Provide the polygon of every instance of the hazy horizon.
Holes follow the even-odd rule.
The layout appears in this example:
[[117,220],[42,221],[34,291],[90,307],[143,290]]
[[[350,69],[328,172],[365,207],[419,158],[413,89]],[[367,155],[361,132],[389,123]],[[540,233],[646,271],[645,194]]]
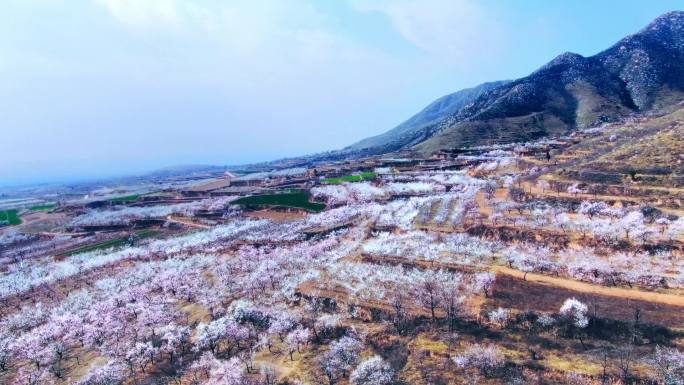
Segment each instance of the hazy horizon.
[[680,1],[643,2],[635,1],[576,2],[565,4],[531,1],[520,4],[514,1],[428,0],[314,2],[186,0],[77,0],[73,1],[9,0],[0,5],[0,65],[3,160],[0,164],[0,186],[112,177],[138,173],[181,164],[244,164],[337,149],[394,127],[442,95],[485,82],[523,77],[562,52],[573,51],[589,57],[641,28],[662,13],[682,7]]

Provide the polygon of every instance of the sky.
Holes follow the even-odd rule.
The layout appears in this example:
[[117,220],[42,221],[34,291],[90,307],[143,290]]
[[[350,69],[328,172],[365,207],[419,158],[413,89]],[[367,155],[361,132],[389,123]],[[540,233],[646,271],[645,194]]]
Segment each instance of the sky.
[[584,1],[498,0],[2,0],[0,10],[0,186],[124,175],[179,164],[242,164],[337,149],[392,128],[440,96],[487,81],[517,78],[528,74],[562,52],[571,51],[587,56],[598,52],[640,29],[665,11],[684,9],[684,0],[635,1],[623,0]]

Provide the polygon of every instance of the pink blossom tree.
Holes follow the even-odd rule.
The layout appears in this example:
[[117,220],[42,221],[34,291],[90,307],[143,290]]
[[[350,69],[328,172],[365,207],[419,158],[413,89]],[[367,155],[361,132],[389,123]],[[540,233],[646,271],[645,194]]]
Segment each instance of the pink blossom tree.
[[293,355],[295,351],[300,353],[300,347],[307,344],[311,338],[311,334],[310,330],[306,328],[298,327],[290,332],[286,337],[285,341],[288,347],[288,352],[292,361],[293,359]]
[[245,374],[238,358],[234,357],[226,361],[222,360],[217,360],[211,370],[209,378],[205,385],[244,385],[248,383],[248,379]]

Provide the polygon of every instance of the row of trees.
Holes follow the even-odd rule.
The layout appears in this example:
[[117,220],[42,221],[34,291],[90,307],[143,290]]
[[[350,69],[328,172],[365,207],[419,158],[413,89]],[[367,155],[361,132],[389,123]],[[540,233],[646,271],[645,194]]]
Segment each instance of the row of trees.
[[125,248],[118,250],[105,250],[81,253],[63,260],[54,258],[44,259],[25,258],[8,265],[6,274],[0,275],[0,299],[13,295],[26,292],[42,285],[55,283],[97,268],[118,264],[123,261],[146,260],[151,258],[160,259],[196,252],[207,252],[216,253],[242,243],[275,242],[295,241],[305,238],[301,231],[305,224],[295,226],[264,220],[239,219],[226,225],[218,226],[210,230],[167,239],[153,240],[139,246]]
[[618,285],[639,286],[651,288],[672,287],[684,287],[684,262],[671,251],[661,251],[653,253],[638,251],[627,251],[604,253],[586,246],[583,250],[563,249],[555,251],[545,247],[527,243],[520,243],[505,248],[502,252],[509,266],[524,272],[535,272],[549,274],[561,275],[582,281],[613,286]]
[[220,197],[218,198],[209,198],[194,202],[151,206],[125,206],[118,208],[115,207],[106,209],[93,209],[75,218],[71,221],[71,225],[76,226],[111,225],[127,225],[137,220],[163,218],[175,214],[187,216],[191,216],[200,211],[226,211],[225,215],[230,216],[235,216],[239,211],[238,207],[228,206],[235,197]]

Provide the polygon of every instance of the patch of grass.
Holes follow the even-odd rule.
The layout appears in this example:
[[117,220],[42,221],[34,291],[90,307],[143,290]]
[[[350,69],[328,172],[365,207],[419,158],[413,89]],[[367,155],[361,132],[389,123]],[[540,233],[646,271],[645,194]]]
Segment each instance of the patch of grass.
[[273,194],[255,195],[238,199],[231,203],[243,206],[256,206],[279,207],[284,207],[301,208],[310,211],[319,212],[325,209],[326,205],[321,203],[313,202],[308,201],[310,197],[308,193],[301,191],[296,192],[280,193]]
[[117,197],[109,199],[107,199],[111,202],[133,202],[139,200],[141,196],[138,194],[132,194],[132,195]]
[[417,348],[422,350],[429,351],[437,353],[442,354],[446,353],[448,348],[447,344],[442,341],[439,341],[432,339],[428,336],[421,334],[415,338],[413,342]]
[[290,193],[288,194],[302,193],[306,191],[300,189],[294,188],[289,188],[279,191],[282,193]]
[[64,253],[65,256],[70,256],[82,253],[111,248],[116,247],[120,247],[124,245],[129,237],[122,237],[94,244],[81,247]]
[[562,371],[579,373],[587,375],[595,375],[601,373],[601,367],[597,364],[592,362],[581,356],[573,355],[566,353],[560,356],[554,353],[546,352],[543,363],[550,368]]
[[19,217],[17,209],[11,209],[9,210],[0,210],[0,227],[10,225],[18,225],[22,223],[21,219]]
[[154,237],[160,234],[160,232],[156,230],[152,230],[148,229],[146,230],[142,230],[136,233],[137,240],[138,239],[143,239],[151,237]]
[[34,211],[48,211],[53,209],[57,207],[57,205],[53,203],[51,204],[46,204],[33,206],[29,208],[29,210]]
[[331,184],[340,184],[346,182],[358,182],[366,180],[371,180],[376,178],[377,174],[373,172],[365,172],[355,175],[350,175],[334,178],[329,178],[323,179],[322,183]]

